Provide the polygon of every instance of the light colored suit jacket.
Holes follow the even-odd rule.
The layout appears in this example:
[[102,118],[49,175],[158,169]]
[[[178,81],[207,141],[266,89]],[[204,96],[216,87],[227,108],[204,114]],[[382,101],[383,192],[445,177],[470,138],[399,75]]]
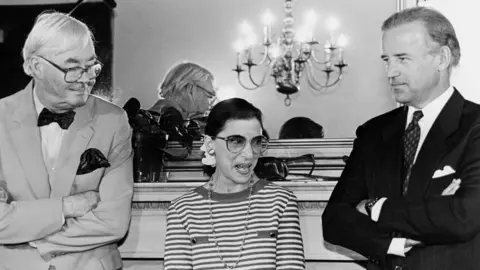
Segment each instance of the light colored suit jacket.
[[[87,269],[95,270],[100,269],[110,270],[122,268],[122,261],[116,243],[124,237],[128,229],[131,216],[131,202],[133,191],[133,181],[131,131],[126,114],[121,108],[94,96],[89,97],[86,105],[76,109],[75,119],[63,140],[54,176],[54,181],[51,186],[42,155],[40,131],[37,125],[37,114],[34,107],[32,82],[25,89],[11,96],[0,100],[0,193],[9,198],[0,202],[0,269],[19,270],[45,270],[52,266],[57,270]],[[79,218],[68,218],[62,225],[62,197],[90,190],[99,191],[101,200],[96,209]],[[95,148],[101,151],[111,165],[107,168],[101,168],[85,175],[76,175],[82,153],[88,148]],[[34,242],[38,248],[30,247],[29,242]]]

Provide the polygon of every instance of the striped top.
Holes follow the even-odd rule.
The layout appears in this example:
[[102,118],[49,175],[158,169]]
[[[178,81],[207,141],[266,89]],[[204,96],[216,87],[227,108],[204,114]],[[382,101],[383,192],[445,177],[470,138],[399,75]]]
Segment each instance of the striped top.
[[[225,269],[225,265],[220,258],[220,253],[229,267],[234,265],[240,253],[245,231],[249,200],[249,189],[229,194],[212,192],[212,208],[215,234],[220,248],[216,248],[213,235],[208,200],[208,190],[201,186],[172,201],[168,210],[164,265],[166,270],[189,269],[202,270]],[[243,252],[235,269],[244,270],[265,269],[305,269],[302,237],[300,229],[297,199],[293,192],[285,188],[264,180],[259,180],[254,185],[250,205],[250,215]]]

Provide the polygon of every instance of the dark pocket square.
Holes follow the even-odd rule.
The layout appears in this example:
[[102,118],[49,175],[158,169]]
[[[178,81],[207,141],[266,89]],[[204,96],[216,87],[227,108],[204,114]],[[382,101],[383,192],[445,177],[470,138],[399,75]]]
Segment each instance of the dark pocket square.
[[102,153],[97,149],[93,148],[89,148],[82,154],[80,158],[80,162],[79,166],[77,170],[77,175],[81,175],[89,173],[99,168],[105,167],[109,167],[111,165],[110,164]]

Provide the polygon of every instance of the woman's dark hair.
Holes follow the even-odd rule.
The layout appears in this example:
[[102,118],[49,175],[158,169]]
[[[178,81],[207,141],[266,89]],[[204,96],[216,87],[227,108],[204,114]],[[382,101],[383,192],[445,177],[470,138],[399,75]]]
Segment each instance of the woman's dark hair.
[[[218,103],[213,107],[208,116],[205,127],[205,134],[212,137],[217,136],[220,132],[224,130],[227,122],[233,120],[242,120],[257,119],[260,123],[263,131],[262,114],[260,110],[246,100],[239,98],[232,98],[230,99],[224,100]],[[214,173],[215,167],[208,166],[204,166],[204,173],[210,176]]]
[[297,139],[318,138],[324,138],[324,130],[322,126],[309,118],[305,117],[293,117],[285,122],[282,126],[279,133],[279,139]]

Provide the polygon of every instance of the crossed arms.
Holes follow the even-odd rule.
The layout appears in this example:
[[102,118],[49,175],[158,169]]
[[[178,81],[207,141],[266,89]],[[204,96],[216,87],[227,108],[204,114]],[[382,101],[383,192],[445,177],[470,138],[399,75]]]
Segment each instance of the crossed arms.
[[[0,198],[5,198],[0,203],[0,244],[16,244],[26,242],[33,242],[43,258],[49,258],[53,255],[90,250],[120,240],[125,234],[128,229],[130,218],[133,189],[133,180],[131,130],[125,114],[118,118],[118,123],[107,158],[111,166],[106,169],[99,186],[98,191],[90,191],[65,197],[61,199],[44,199],[32,201],[13,201],[9,198],[7,184],[3,177],[1,159],[0,162]],[[62,223],[62,213],[65,218],[65,223]]]
[[415,199],[403,197],[397,198],[387,198],[381,207],[377,223],[361,212],[362,206],[356,208],[364,200],[369,198],[366,183],[366,170],[365,157],[369,152],[367,139],[361,128],[357,131],[357,135],[351,155],[340,180],[331,196],[329,203],[323,215],[323,222],[324,236],[327,241],[349,248],[368,257],[375,256],[382,257],[386,255],[392,241],[391,233],[400,232],[408,238],[427,245],[440,244],[448,244],[468,241],[480,232],[480,179],[480,126],[477,124],[472,127],[464,141],[465,145],[457,170],[457,176],[461,179],[461,183],[456,187],[450,187],[449,193],[428,196]]

